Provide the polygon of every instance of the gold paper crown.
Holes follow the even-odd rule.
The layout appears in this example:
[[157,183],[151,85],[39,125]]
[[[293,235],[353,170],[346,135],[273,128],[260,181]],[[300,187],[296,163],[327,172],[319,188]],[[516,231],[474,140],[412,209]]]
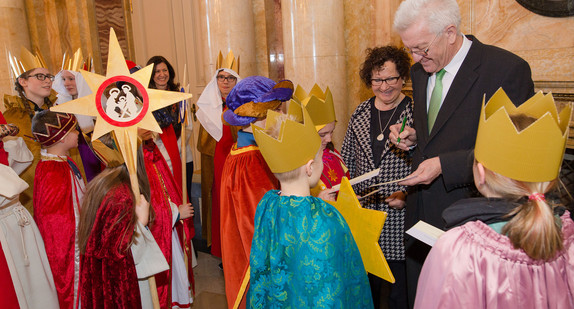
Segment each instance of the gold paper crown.
[[[484,97],[479,123],[475,148],[475,158],[487,168],[502,175],[516,180],[530,182],[544,182],[553,180],[558,176],[568,134],[568,127],[572,111],[572,106],[568,105],[558,114],[553,98],[551,94],[544,95],[541,91],[518,107],[514,106],[501,87],[490,99],[486,105]],[[509,116],[523,113],[537,120],[521,131],[515,127]]]
[[10,65],[15,78],[19,77],[21,75],[25,72],[35,68],[47,68],[46,62],[39,51],[36,52],[36,55],[32,54],[32,53],[22,45],[19,59],[16,55],[12,55],[11,52],[8,52],[8,56]]
[[216,69],[221,69],[225,68],[230,69],[234,71],[239,74],[239,55],[236,60],[235,58],[232,50],[230,50],[227,56],[224,58],[220,50],[216,65]]
[[[313,124],[307,111],[302,109],[303,123],[287,119],[281,123],[278,138],[276,139],[267,134],[264,129],[252,124],[254,137],[265,160],[273,173],[282,173],[294,170],[304,165],[310,160],[314,158],[320,148],[321,140]],[[281,114],[270,109],[267,114],[266,123],[266,131],[274,127],[279,120],[277,118]],[[297,104],[292,102],[293,105]]]
[[60,69],[65,70],[78,72],[85,67],[84,66],[85,61],[83,57],[82,52],[80,48],[78,48],[76,52],[70,57],[68,53],[64,53],[62,63],[62,67]]
[[324,93],[316,83],[308,94],[299,84],[297,87],[293,95],[308,111],[315,126],[317,131],[321,130],[325,125],[337,120],[336,119],[333,98],[328,86]]

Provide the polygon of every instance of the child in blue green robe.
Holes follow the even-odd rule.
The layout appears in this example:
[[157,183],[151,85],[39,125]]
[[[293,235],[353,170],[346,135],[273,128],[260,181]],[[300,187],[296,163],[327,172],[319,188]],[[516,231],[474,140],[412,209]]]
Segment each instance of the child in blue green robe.
[[[275,190],[268,191],[258,205],[255,216],[253,237],[250,258],[250,286],[247,296],[247,308],[372,308],[373,304],[367,275],[357,246],[345,219],[333,206],[310,194],[310,187],[314,187],[321,176],[323,165],[321,158],[320,139],[315,130],[302,134],[290,134],[286,124],[280,143],[289,143],[288,139],[296,137],[298,147],[283,147],[261,141],[261,133],[276,138],[282,122],[293,122],[283,115],[276,118],[275,130],[268,128],[266,134],[255,129],[254,135],[266,161],[281,185],[281,191]],[[299,166],[287,172],[276,172],[285,170],[284,161],[292,161],[294,157],[299,157]]]

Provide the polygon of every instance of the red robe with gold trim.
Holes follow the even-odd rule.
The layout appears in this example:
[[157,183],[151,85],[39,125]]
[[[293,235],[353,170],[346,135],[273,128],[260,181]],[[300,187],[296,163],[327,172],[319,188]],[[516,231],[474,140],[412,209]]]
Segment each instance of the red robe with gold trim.
[[58,295],[58,300],[61,308],[75,308],[75,303],[78,295],[79,275],[79,266],[80,260],[76,229],[79,222],[79,208],[85,189],[85,184],[77,166],[70,157],[60,157],[43,153],[42,158],[36,168],[33,196],[34,218],[44,241],[47,256],[49,261]]
[[[222,258],[225,275],[225,286],[228,305],[233,306],[249,263],[249,258],[254,230],[254,218],[257,205],[267,191],[279,188],[279,183],[268,167],[258,148],[253,141],[251,145],[239,148],[234,144],[223,168],[223,178],[221,182],[221,224]],[[245,299],[244,297],[240,307],[245,309]],[[244,132],[240,131],[239,140]]]
[[104,198],[97,212],[95,221],[87,243],[85,252],[82,257],[81,280],[81,309],[102,308],[142,308],[137,275],[134,260],[129,246],[135,229],[135,224],[130,224],[133,214],[134,203],[131,190],[128,184],[121,184],[111,189]]
[[[182,204],[182,194],[180,182],[175,181],[164,158],[154,142],[150,140],[144,143],[143,148],[146,169],[151,191],[151,204],[155,212],[155,219],[150,229],[153,235],[155,240],[162,251],[170,267],[172,266],[172,221],[174,216],[169,200],[178,206]],[[161,308],[172,308],[171,288],[172,276],[171,269],[155,275],[160,303]],[[183,242],[185,233],[185,246],[181,244],[190,264],[192,260],[191,245],[191,240],[194,235],[194,231],[192,218],[187,218],[182,225],[181,221],[177,222],[175,227],[179,236],[180,242]],[[188,267],[188,278],[193,291],[193,271],[192,267]]]

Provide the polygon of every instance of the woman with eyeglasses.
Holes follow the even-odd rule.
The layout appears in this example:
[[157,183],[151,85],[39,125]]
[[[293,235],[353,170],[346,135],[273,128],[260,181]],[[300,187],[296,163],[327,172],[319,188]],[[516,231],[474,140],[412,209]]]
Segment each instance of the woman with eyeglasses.
[[34,68],[23,73],[15,80],[15,89],[19,95],[4,95],[4,105],[6,109],[3,115],[8,123],[17,125],[20,129],[18,136],[23,137],[28,148],[34,154],[34,159],[31,165],[21,174],[21,178],[29,184],[29,188],[20,194],[20,200],[25,207],[33,214],[32,203],[34,175],[36,166],[40,158],[40,144],[31,138],[32,134],[31,129],[31,120],[36,112],[50,108],[56,100],[56,92],[52,91],[52,83],[55,78],[46,68]]
[[349,170],[352,179],[377,169],[379,170],[379,175],[371,179],[354,185],[354,189],[358,196],[363,196],[361,203],[363,207],[388,213],[379,241],[382,250],[396,281],[393,285],[384,284],[382,279],[370,274],[369,277],[375,308],[384,307],[381,303],[381,292],[382,288],[390,289],[387,308],[407,308],[407,294],[405,278],[405,251],[403,241],[406,188],[395,183],[371,187],[374,185],[400,179],[410,174],[411,159],[409,153],[399,149],[388,140],[389,126],[398,123],[412,124],[413,119],[411,98],[402,93],[402,89],[409,76],[410,58],[407,52],[394,46],[386,46],[366,49],[367,56],[360,70],[360,76],[364,84],[373,91],[374,96],[360,104],[351,116],[341,151],[343,159]]
[[[234,60],[234,66],[217,68],[212,78],[203,91],[197,102],[198,109],[197,117],[201,125],[199,130],[197,148],[201,155],[201,165],[202,203],[201,212],[203,225],[202,229],[208,243],[211,247],[210,253],[221,258],[220,211],[220,189],[224,163],[233,145],[237,140],[238,127],[223,125],[222,114],[227,110],[226,101],[228,95],[235,86],[241,79],[235,70],[239,70],[238,64]],[[224,265],[220,264],[221,270]]]

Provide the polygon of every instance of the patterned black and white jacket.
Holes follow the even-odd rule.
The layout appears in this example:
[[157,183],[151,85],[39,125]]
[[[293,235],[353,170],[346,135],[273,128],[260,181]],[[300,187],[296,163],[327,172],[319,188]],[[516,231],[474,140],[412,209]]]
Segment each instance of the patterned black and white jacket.
[[[371,107],[374,102],[374,97],[361,103],[355,110],[350,119],[344,140],[341,153],[344,161],[348,168],[352,179],[380,167],[380,174],[376,177],[352,186],[357,195],[363,196],[379,187],[369,188],[373,184],[385,182],[406,177],[411,173],[411,153],[398,149],[387,139],[385,147],[382,153],[379,166],[375,166],[371,142]],[[379,241],[382,250],[387,260],[405,260],[404,237],[404,221],[405,209],[397,210],[389,207],[384,201],[388,196],[397,191],[406,192],[406,188],[395,183],[384,186],[381,191],[360,200],[363,207],[387,212],[387,217]],[[407,116],[406,125],[413,127],[413,107],[412,100],[408,97],[404,98],[408,101],[398,118],[397,124],[401,122],[403,118]]]

